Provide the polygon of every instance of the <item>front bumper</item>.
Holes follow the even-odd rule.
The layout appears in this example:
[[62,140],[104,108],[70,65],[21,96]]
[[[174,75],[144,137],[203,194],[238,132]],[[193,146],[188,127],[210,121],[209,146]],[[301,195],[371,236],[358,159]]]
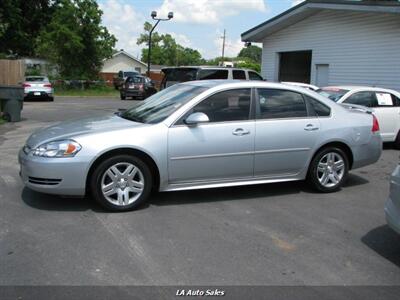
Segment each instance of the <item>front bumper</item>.
[[40,192],[50,194],[77,196],[84,196],[86,191],[86,181],[87,171],[89,168],[89,164],[86,159],[77,156],[70,158],[47,158],[28,155],[22,150],[20,150],[18,157],[20,165],[20,175],[24,184],[31,189]]

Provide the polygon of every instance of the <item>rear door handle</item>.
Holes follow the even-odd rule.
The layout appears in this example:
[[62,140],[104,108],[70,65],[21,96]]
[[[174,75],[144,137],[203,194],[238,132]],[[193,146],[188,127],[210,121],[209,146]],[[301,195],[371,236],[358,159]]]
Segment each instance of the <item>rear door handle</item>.
[[241,136],[245,135],[250,134],[250,131],[246,130],[242,128],[239,128],[235,129],[232,133],[232,134],[237,136]]
[[304,130],[309,131],[314,131],[319,129],[319,127],[318,127],[313,124],[307,124],[305,128],[304,129]]

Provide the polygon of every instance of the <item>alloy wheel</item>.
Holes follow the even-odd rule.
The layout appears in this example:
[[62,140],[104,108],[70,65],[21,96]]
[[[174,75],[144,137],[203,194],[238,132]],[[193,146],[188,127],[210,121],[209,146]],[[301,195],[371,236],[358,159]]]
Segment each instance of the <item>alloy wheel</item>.
[[318,163],[317,170],[317,177],[321,185],[325,187],[330,188],[334,187],[340,183],[344,175],[345,171],[345,163],[343,157],[339,153],[333,152],[328,152],[323,156]]
[[109,167],[103,174],[101,182],[101,191],[106,200],[115,205],[120,206],[126,206],[131,204],[137,200],[143,193],[145,182],[143,174],[138,167],[131,163],[125,162],[120,162]]

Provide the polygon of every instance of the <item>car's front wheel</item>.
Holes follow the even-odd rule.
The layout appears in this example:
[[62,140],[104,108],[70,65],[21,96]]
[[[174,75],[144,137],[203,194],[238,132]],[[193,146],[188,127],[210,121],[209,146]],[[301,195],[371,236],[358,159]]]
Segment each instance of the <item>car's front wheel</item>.
[[114,211],[126,211],[135,209],[144,202],[150,195],[152,188],[152,175],[148,166],[139,158],[127,155],[119,155],[107,159],[100,163],[95,169],[91,178],[90,186],[92,194],[97,202],[107,209]]
[[345,152],[339,148],[335,147],[328,147],[321,150],[316,154],[311,162],[308,174],[308,179],[311,185],[316,189],[321,192],[326,192],[324,193],[333,192],[339,190],[347,178],[349,166],[348,158]]
[[126,99],[126,95],[124,93],[120,92],[120,98],[121,100],[125,100]]

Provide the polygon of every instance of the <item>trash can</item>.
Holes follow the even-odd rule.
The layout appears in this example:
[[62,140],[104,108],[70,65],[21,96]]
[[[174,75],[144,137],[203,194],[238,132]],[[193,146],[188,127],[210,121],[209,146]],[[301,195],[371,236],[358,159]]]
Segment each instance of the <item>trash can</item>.
[[13,122],[17,122],[21,120],[21,112],[23,108],[24,91],[23,87],[17,86],[0,86],[0,102],[1,106],[2,118],[8,121]]

